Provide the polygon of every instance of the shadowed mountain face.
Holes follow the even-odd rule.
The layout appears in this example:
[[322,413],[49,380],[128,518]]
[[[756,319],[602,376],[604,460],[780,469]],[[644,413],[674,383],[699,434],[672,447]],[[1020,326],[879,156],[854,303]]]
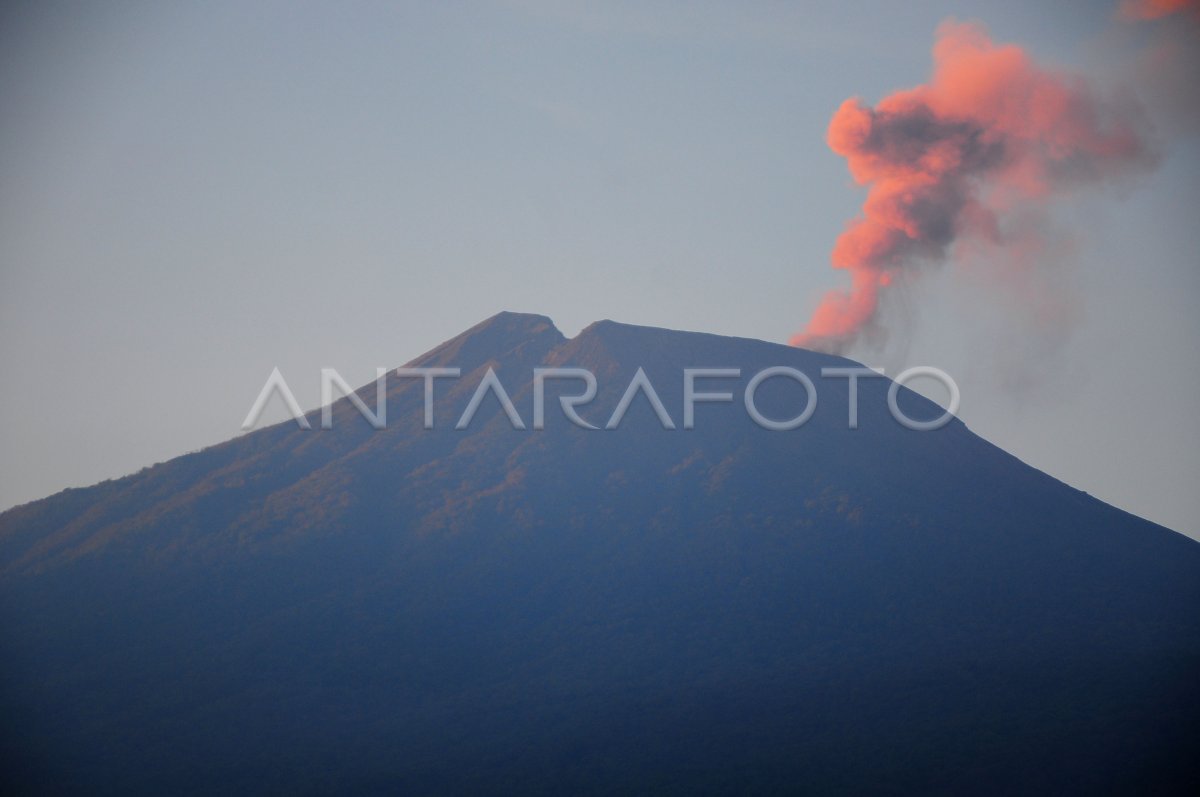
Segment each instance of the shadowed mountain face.
[[[600,322],[567,341],[545,317],[504,313],[433,350],[411,365],[461,367],[462,378],[436,381],[435,430],[424,430],[422,381],[388,377],[388,428],[375,431],[345,399],[335,404],[331,431],[280,424],[89,489],[71,490],[0,514],[0,679],[7,778],[30,791],[97,794],[328,793],[1079,793],[1194,790],[1200,709],[1200,544],[1101,503],[1015,460],[954,421],[933,433],[906,430],[887,413],[885,379],[859,382],[859,429],[847,429],[847,381],[820,378],[820,368],[849,361],[768,343]],[[678,428],[664,431],[641,395],[616,431],[584,431],[564,419],[555,397],[582,392],[580,383],[547,381],[546,430],[515,431],[490,395],[467,430],[453,428],[487,369],[493,367],[530,428],[533,368],[582,366],[596,374],[600,392],[579,414],[602,428],[638,367],[644,367]],[[818,407],[808,424],[786,433],[760,429],[741,407],[742,388],[754,372],[780,364],[804,370],[817,385]],[[699,383],[698,390],[732,390],[734,403],[696,405],[696,429],[683,429],[683,368],[741,368],[742,378]],[[796,383],[772,378],[758,391],[758,405],[771,418],[793,417],[805,398]],[[941,410],[903,389],[899,404],[916,418],[936,417]],[[373,406],[374,384],[359,393]]]

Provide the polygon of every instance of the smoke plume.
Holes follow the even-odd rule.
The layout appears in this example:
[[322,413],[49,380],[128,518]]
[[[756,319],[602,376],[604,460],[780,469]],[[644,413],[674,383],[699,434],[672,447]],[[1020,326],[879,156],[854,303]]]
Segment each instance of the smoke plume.
[[[831,256],[833,267],[850,272],[850,289],[831,291],[822,300],[804,329],[790,340],[793,345],[833,352],[844,351],[866,334],[880,331],[880,302],[898,280],[911,280],[928,266],[944,261],[956,245],[979,245],[1019,254],[1038,247],[1023,237],[1043,225],[1050,200],[1063,193],[1115,180],[1155,164],[1141,114],[1132,106],[1102,96],[1081,77],[1040,68],[1020,46],[994,44],[981,26],[946,22],[939,28],[933,52],[934,70],[929,83],[892,94],[871,108],[857,98],[847,99],[832,117],[826,140],[834,152],[846,158],[853,180],[869,189],[862,211],[839,236]],[[1029,280],[1027,263],[1008,269],[1005,280]],[[1016,285],[1015,295],[1031,287]]]
[[1118,8],[1118,16],[1131,21],[1154,20],[1178,13],[1187,12],[1194,14],[1200,14],[1200,0],[1122,0]]

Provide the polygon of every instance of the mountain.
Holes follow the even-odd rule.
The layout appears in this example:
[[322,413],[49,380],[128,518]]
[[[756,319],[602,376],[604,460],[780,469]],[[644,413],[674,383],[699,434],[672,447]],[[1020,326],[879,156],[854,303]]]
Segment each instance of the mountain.
[[[848,382],[819,374],[848,360],[764,342],[599,322],[569,340],[542,316],[501,313],[411,362],[410,367],[460,367],[461,377],[435,380],[434,429],[424,429],[422,380],[388,377],[386,429],[374,429],[345,398],[335,403],[330,430],[311,412],[307,431],[290,420],[94,487],[66,491],[0,514],[0,698],[7,793],[114,794],[609,794],[795,793],[820,794],[1199,793],[1200,544],[1074,490],[987,443],[955,419],[935,431],[910,431],[889,414],[886,378],[858,381],[859,428],[848,429]],[[664,430],[645,395],[638,395],[617,429],[584,430],[565,419],[555,397],[580,393],[581,382],[546,380],[546,429],[531,428],[535,367],[579,367],[596,374],[598,395],[578,413],[601,428],[641,367],[677,428]],[[741,403],[751,376],[779,365],[810,375],[819,400],[810,421],[787,432],[760,428]],[[740,368],[740,378],[698,382],[697,390],[733,392],[734,402],[697,404],[694,429],[683,425],[683,368]],[[491,367],[528,428],[515,430],[492,394],[467,429],[453,428]],[[794,416],[805,397],[795,381],[777,377],[761,383],[756,404],[770,419]],[[914,418],[937,417],[941,409],[901,388],[898,405]],[[374,383],[358,393],[373,408]]]

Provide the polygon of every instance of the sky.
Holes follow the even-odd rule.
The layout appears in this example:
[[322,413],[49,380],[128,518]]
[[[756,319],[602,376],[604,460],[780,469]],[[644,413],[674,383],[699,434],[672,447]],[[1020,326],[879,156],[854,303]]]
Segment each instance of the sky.
[[973,430],[1039,469],[1121,508],[1200,539],[1200,379],[1196,210],[1200,203],[1195,20],[1185,14],[1145,22],[1120,18],[1112,2],[696,3],[497,1],[467,3],[6,3],[0,21],[0,358],[7,388],[0,397],[0,508],[116,476],[233,437],[271,370],[278,366],[306,409],[318,407],[320,367],[336,367],[353,385],[367,382],[502,309],[545,314],[568,336],[601,319],[786,342],[802,329],[826,292],[850,284],[830,263],[831,250],[867,195],[825,140],[831,117],[852,96],[867,105],[929,80],[936,30],[947,19],[980,23],[995,42],[1016,42],[1044,68],[1077,74],[1145,117],[1156,163],[1113,185],[1091,185],[1048,200],[1038,222],[1052,231],[1038,271],[1070,302],[1052,329],[1036,324],[989,276],[995,266],[952,253],[891,301],[886,342],[866,342],[846,353],[894,374],[908,365],[935,365],[955,377],[962,395],[959,415]]

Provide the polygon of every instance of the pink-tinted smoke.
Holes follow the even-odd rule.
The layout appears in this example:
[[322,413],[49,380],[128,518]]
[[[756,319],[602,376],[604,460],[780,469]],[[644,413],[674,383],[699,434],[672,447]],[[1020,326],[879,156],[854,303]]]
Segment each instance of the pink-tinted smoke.
[[1200,14],[1200,0],[1122,0],[1118,7],[1118,16],[1131,21],[1158,19],[1178,13],[1189,12],[1194,15]]
[[[994,44],[981,26],[946,22],[939,28],[933,52],[934,70],[929,83],[890,95],[873,108],[854,98],[845,101],[833,116],[826,138],[830,147],[845,158],[854,181],[869,188],[862,212],[839,236],[832,254],[833,267],[850,271],[850,289],[832,291],[823,298],[805,328],[790,340],[793,345],[833,352],[842,352],[879,324],[880,301],[897,277],[917,275],[922,266],[944,260],[954,243],[975,241],[1020,247],[1019,230],[1005,221],[1018,212],[1026,220],[1056,194],[1099,183],[1151,166],[1155,160],[1139,113],[1101,97],[1083,78],[1038,67],[1020,46]],[[1011,279],[1020,280],[1023,271],[1014,268]]]

